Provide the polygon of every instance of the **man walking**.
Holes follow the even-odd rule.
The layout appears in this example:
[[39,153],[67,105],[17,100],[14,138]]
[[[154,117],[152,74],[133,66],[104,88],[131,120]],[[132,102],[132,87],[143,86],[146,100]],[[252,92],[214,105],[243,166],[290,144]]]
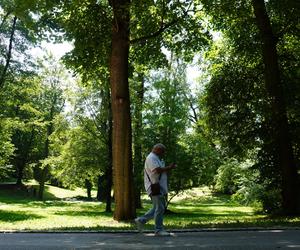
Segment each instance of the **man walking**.
[[144,181],[145,189],[147,193],[151,198],[153,207],[144,215],[135,219],[135,222],[139,231],[141,232],[144,224],[148,222],[150,219],[154,218],[155,222],[155,234],[159,236],[166,236],[171,235],[164,230],[163,223],[163,217],[165,209],[165,196],[168,192],[167,183],[167,172],[175,168],[177,164],[173,163],[167,167],[162,159],[166,149],[164,145],[159,143],[154,146],[151,153],[147,157],[145,161],[144,176]]

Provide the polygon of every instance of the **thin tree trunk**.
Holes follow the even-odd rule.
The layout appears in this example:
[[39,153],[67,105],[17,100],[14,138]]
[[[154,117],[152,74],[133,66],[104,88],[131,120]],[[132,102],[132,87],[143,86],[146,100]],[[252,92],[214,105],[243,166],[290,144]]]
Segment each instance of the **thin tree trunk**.
[[[19,153],[17,153],[16,168],[17,166],[17,179],[16,184],[21,186],[24,174],[24,170],[26,166],[28,159],[30,151],[34,137],[34,129],[32,129],[28,143],[24,142],[23,146],[24,145],[27,145],[21,149],[25,151],[19,151]],[[18,158],[19,157],[21,158]]]
[[141,197],[141,192],[143,185],[143,180],[141,177],[141,173],[144,166],[142,156],[142,112],[143,108],[144,90],[144,75],[139,73],[137,83],[138,84],[136,92],[137,92],[137,98],[135,106],[134,119],[133,125],[134,127],[134,165],[135,187],[135,198],[136,208],[142,208]]
[[39,200],[43,200],[44,190],[45,186],[45,182],[40,182],[39,185],[38,198]]
[[[49,174],[49,170],[50,171],[48,166],[46,166],[41,169],[40,168],[40,173],[39,186],[38,199],[43,200],[44,191],[45,183]],[[49,144],[50,146],[49,136],[52,134],[53,130],[53,125],[51,121],[50,123],[47,127],[47,137],[45,142],[44,153],[44,159],[46,159],[49,155]],[[52,111],[51,114],[51,119],[53,119],[52,116]]]
[[108,92],[108,111],[108,125],[109,123],[108,130],[108,162],[106,175],[107,181],[106,200],[106,212],[111,212],[111,204],[112,200],[111,196],[112,184],[112,173],[113,163],[112,140],[112,135],[113,127],[112,116],[111,97],[109,89]]
[[86,179],[85,180],[85,185],[87,192],[87,197],[90,201],[92,197],[91,195],[92,185],[92,184],[90,180]]
[[10,64],[12,52],[12,48],[14,37],[15,32],[16,28],[17,17],[16,16],[13,18],[13,22],[10,36],[9,45],[9,46],[6,58],[6,62],[0,77],[0,88],[3,87],[5,80],[7,72],[8,69]]
[[282,194],[283,202],[282,206],[284,211],[287,215],[291,215],[299,213],[299,210],[297,202],[297,183],[298,181],[296,165],[295,166],[293,151],[289,133],[289,129],[286,106],[283,93],[283,88],[281,83],[279,66],[278,61],[278,56],[276,47],[277,43],[277,40],[273,33],[269,17],[267,13],[264,0],[252,0],[256,20],[262,39],[262,51],[265,68],[265,80],[266,88],[272,101],[272,116],[274,131],[275,144],[278,148],[279,158],[282,175]]
[[129,40],[129,9],[130,1],[126,0],[112,0],[111,3],[114,14],[112,32],[112,48],[110,60],[110,79],[112,104],[113,126],[113,134],[112,138],[113,148],[113,170],[114,188],[115,204],[114,219],[118,221],[125,220],[129,220],[135,218],[135,211],[133,185],[132,161],[131,136],[130,98],[129,97],[128,74]]
[[[54,116],[54,110],[57,100],[57,96],[55,95],[53,100],[50,112],[50,122],[47,126],[47,131],[45,143],[44,148],[44,154],[43,159],[46,159],[49,155],[49,150],[50,142],[49,138],[53,132],[53,121],[52,123]],[[49,174],[50,171],[49,166],[45,166],[40,170],[41,172],[41,174],[39,182],[39,192],[38,197],[41,201],[43,199],[44,189],[45,183]]]
[[17,178],[16,185],[22,185],[23,176],[24,172],[25,164],[23,164],[23,161],[19,166],[18,164],[17,171]]
[[105,174],[103,175],[99,175],[98,178],[97,184],[98,188],[97,193],[97,200],[99,201],[103,201],[105,200],[106,192],[106,176]]

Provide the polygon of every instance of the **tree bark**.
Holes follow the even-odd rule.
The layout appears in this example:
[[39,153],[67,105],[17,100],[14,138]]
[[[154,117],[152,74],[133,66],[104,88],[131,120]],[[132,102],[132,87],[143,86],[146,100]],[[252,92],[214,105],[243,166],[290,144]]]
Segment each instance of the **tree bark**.
[[252,0],[252,3],[256,20],[260,33],[262,41],[262,52],[265,69],[264,71],[266,88],[270,96],[272,108],[272,118],[274,129],[274,133],[275,145],[279,154],[279,164],[281,168],[282,178],[282,197],[283,201],[282,204],[283,212],[288,215],[293,215],[299,213],[299,208],[297,202],[298,178],[297,169],[295,164],[293,151],[289,133],[289,127],[287,115],[287,111],[283,93],[283,89],[280,77],[280,73],[277,50],[276,48],[277,40],[273,33],[273,32],[269,17],[267,13],[264,0]]
[[115,204],[114,219],[118,221],[125,220],[129,220],[135,218],[135,211],[133,185],[132,160],[132,153],[130,105],[128,78],[129,37],[129,10],[130,0],[112,0],[111,3],[114,14],[112,29],[112,48],[110,60],[110,74],[111,96],[112,103],[113,131],[112,141],[113,147],[113,170],[114,188]]
[[5,80],[7,72],[8,69],[10,64],[12,52],[12,48],[14,37],[15,32],[16,28],[17,17],[16,16],[13,18],[13,22],[10,37],[8,50],[6,58],[6,62],[3,70],[0,77],[0,88],[3,87]]

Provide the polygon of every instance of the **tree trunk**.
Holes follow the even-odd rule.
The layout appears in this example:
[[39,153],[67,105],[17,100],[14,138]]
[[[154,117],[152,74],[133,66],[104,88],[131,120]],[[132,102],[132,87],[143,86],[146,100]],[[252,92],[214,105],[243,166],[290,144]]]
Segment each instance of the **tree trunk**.
[[17,165],[17,178],[16,185],[22,185],[23,176],[24,172],[25,164],[24,165],[22,161],[21,163]]
[[13,20],[13,22],[10,36],[9,45],[6,58],[6,62],[3,70],[0,77],[0,89],[4,84],[7,72],[11,59],[12,52],[12,48],[14,37],[15,32],[16,28],[17,17],[15,16]]
[[[43,199],[43,195],[45,183],[49,177],[49,175],[50,171],[49,166],[45,166],[41,169],[40,170],[40,179],[38,180],[39,182],[39,192],[38,197],[41,201]],[[46,159],[49,155],[49,149],[50,143],[49,138],[50,136],[53,132],[53,126],[52,122],[53,118],[53,115],[54,103],[51,109],[50,116],[51,121],[49,125],[47,127],[47,131],[45,143],[44,148],[44,158],[42,159]]]
[[34,138],[34,134],[35,132],[33,128],[32,130],[28,139],[29,140],[25,139],[22,144],[21,138],[20,131],[17,131],[16,135],[16,139],[13,139],[13,140],[14,145],[21,145],[23,146],[18,146],[17,152],[15,157],[15,162],[17,169],[17,179],[16,184],[21,186],[24,174],[24,170],[28,161],[28,159],[30,152],[32,144]]
[[90,180],[86,179],[85,180],[85,186],[87,190],[87,197],[90,201],[92,197],[91,195],[92,185],[92,184]]
[[137,94],[136,95],[137,97],[134,112],[134,118],[133,122],[134,130],[133,136],[134,140],[134,159],[133,163],[134,167],[135,187],[135,200],[136,208],[142,208],[141,197],[141,191],[143,187],[143,178],[141,177],[141,173],[143,169],[144,166],[142,156],[142,128],[143,130],[142,123],[143,100],[144,98],[144,77],[143,73],[138,75],[137,83],[138,85],[136,90]]
[[105,191],[106,187],[106,176],[104,175],[99,175],[98,178],[97,184],[98,188],[97,193],[97,199],[98,201],[102,201],[102,203],[105,199],[106,193]]
[[45,182],[44,181],[39,183],[38,198],[39,200],[43,200],[44,189],[45,187]]
[[114,219],[118,221],[133,219],[135,216],[135,211],[133,185],[132,161],[131,136],[131,128],[130,105],[128,79],[128,67],[129,45],[129,9],[130,1],[126,0],[112,0],[111,3],[114,14],[112,29],[112,48],[110,60],[110,74],[111,96],[112,103],[113,131],[112,141],[113,147],[113,170],[114,188],[115,204]]
[[297,202],[297,185],[298,179],[296,165],[295,166],[293,151],[289,133],[289,129],[286,106],[283,93],[283,89],[280,77],[280,73],[278,61],[278,56],[276,46],[277,44],[277,40],[273,33],[269,17],[267,13],[264,0],[252,0],[252,3],[256,20],[262,39],[262,51],[265,68],[265,84],[271,100],[272,110],[272,117],[274,129],[274,134],[275,144],[278,148],[279,158],[282,176],[282,191],[283,205],[282,203],[283,212],[288,215],[293,215],[299,213],[299,210]]
[[108,162],[106,174],[107,185],[106,188],[106,212],[111,212],[111,204],[112,200],[111,196],[112,184],[112,176],[113,162],[112,157],[113,159],[113,154],[112,149],[113,151],[112,144],[112,135],[113,127],[111,106],[110,97],[110,93],[108,90],[108,96],[109,104],[108,111],[109,109],[108,122],[109,126],[108,127]]

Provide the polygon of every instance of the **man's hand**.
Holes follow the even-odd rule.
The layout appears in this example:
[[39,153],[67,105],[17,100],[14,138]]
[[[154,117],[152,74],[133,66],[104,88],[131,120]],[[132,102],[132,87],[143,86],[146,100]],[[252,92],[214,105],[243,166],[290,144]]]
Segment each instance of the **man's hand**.
[[153,171],[159,174],[161,174],[161,173],[169,171],[177,167],[176,163],[172,163],[166,167],[162,168],[158,167],[160,168],[155,168]]
[[170,170],[176,168],[177,167],[176,163],[172,163],[168,166]]

